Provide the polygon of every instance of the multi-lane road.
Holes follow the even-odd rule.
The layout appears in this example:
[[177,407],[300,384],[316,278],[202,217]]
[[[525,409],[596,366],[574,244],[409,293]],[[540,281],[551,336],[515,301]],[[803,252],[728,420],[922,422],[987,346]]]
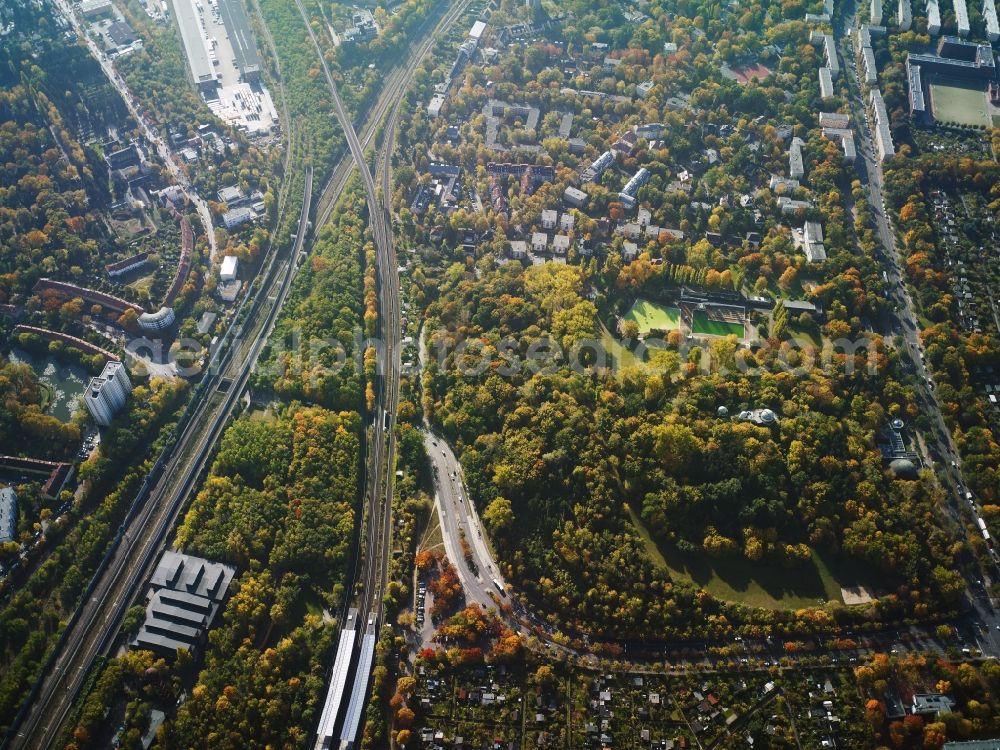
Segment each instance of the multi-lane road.
[[[920,336],[920,322],[903,271],[901,257],[884,195],[884,171],[874,146],[872,116],[864,100],[864,89],[859,76],[851,36],[856,20],[857,7],[847,7],[834,27],[841,53],[849,64],[844,67],[852,97],[850,104],[859,135],[859,160],[857,168],[861,184],[866,187],[880,247],[877,257],[885,274],[888,298],[894,309],[880,321],[881,333],[888,337],[900,336],[902,353],[909,358],[919,405],[930,424],[924,435],[931,462],[936,462],[948,497],[947,516],[957,529],[964,529],[968,519],[963,516],[967,511],[976,516],[975,505],[967,509],[964,490],[967,486],[962,476],[960,456],[938,400],[932,372],[928,369]],[[995,567],[992,560],[970,560],[972,571],[966,578],[967,587],[966,600],[972,608],[967,619],[984,652],[1000,656],[1000,618],[988,593]]]
[[[506,585],[501,572],[487,547],[478,515],[466,489],[460,464],[451,448],[445,440],[428,431],[424,433],[424,446],[430,459],[435,486],[435,502],[446,554],[456,569],[468,603],[476,602],[486,609],[497,606],[497,600],[507,600]],[[463,538],[467,542],[471,551],[471,564],[464,554],[461,542]]]

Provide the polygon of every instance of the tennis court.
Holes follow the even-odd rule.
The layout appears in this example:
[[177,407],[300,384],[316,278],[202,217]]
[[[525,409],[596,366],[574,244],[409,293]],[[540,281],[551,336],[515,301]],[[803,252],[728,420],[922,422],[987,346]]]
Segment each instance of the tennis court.
[[678,328],[680,316],[678,308],[665,306],[643,299],[638,299],[624,317],[624,319],[633,321],[638,325],[640,334],[645,334],[654,330],[673,330]]
[[695,310],[693,315],[691,328],[693,333],[720,336],[734,335],[738,337],[743,338],[745,334],[744,325],[740,323],[710,318],[706,310]]
[[988,127],[991,123],[987,110],[986,94],[982,89],[954,83],[933,82],[929,87],[933,115],[936,121],[943,123],[957,123],[961,125],[981,126]]

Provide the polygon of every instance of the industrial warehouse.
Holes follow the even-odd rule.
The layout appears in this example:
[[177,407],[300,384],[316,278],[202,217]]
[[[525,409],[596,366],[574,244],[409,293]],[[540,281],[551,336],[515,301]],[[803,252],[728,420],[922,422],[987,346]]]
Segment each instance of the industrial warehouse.
[[167,550],[162,556],[151,578],[145,622],[132,642],[132,648],[148,649],[167,655],[175,655],[178,649],[197,650],[219,610],[235,572],[231,566]]
[[209,107],[220,118],[244,130],[250,135],[266,135],[278,126],[278,117],[270,93],[262,83],[260,59],[245,10],[240,2],[232,0],[177,0],[172,2],[192,78]]

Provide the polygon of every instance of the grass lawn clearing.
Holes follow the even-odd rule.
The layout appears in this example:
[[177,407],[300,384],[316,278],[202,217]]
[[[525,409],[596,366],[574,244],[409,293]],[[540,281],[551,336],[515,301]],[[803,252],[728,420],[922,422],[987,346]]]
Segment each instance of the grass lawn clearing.
[[645,334],[654,330],[675,330],[679,327],[680,312],[677,308],[669,307],[643,299],[637,299],[623,319],[633,321],[638,325],[640,334]]
[[944,123],[954,122],[963,125],[982,126],[987,127],[992,124],[987,110],[986,95],[982,89],[966,86],[956,83],[933,82],[929,87],[934,120]]
[[672,544],[655,542],[639,515],[629,506],[625,506],[631,521],[654,564],[665,566],[674,577],[691,581],[718,599],[769,609],[794,609],[820,605],[820,600],[842,602],[841,587],[864,584],[863,567],[850,561],[834,561],[813,551],[811,563],[792,569],[774,565],[752,563],[743,556],[728,558],[713,558],[703,552],[683,553]]
[[601,342],[605,352],[608,357],[607,366],[612,368],[615,363],[620,368],[627,368],[635,366],[636,362],[634,354],[622,346],[619,342],[602,323],[601,328]]
[[443,537],[437,509],[433,508],[430,515],[430,519],[421,539],[418,544],[418,551],[433,549],[439,547],[443,547]]

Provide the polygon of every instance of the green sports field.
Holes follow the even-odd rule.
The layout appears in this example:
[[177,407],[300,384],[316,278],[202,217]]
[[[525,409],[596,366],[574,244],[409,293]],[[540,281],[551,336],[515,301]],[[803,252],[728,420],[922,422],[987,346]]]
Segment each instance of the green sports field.
[[692,326],[692,332],[696,334],[703,334],[721,336],[735,335],[738,337],[743,338],[745,334],[744,326],[742,324],[725,321],[709,319],[706,311],[702,310],[696,310],[693,315]]
[[991,122],[987,110],[986,94],[982,89],[950,83],[935,82],[930,84],[929,89],[934,119],[943,123],[954,122],[962,125],[983,126],[990,126]]
[[668,307],[643,299],[638,299],[624,317],[624,319],[636,322],[642,335],[654,330],[673,330],[678,328],[680,316],[679,309],[672,307]]

